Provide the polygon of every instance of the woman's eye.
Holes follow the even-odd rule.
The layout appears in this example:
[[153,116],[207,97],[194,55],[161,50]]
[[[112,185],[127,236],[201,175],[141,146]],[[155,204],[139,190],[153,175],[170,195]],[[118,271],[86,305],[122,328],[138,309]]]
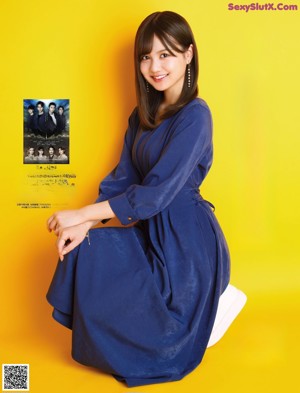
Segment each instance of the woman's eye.
[[170,55],[167,53],[162,53],[161,57],[162,56],[164,58],[168,57]]
[[147,60],[149,57],[146,55],[145,55],[141,57],[141,62],[143,60]]

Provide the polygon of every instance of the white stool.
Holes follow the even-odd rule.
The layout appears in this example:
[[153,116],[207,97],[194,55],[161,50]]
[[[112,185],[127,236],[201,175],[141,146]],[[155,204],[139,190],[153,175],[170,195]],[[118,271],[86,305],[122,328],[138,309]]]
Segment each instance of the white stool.
[[220,297],[217,311],[215,320],[210,338],[208,343],[207,348],[217,343],[223,336],[231,324],[240,312],[244,306],[247,300],[246,295],[240,290],[229,284],[225,290]]

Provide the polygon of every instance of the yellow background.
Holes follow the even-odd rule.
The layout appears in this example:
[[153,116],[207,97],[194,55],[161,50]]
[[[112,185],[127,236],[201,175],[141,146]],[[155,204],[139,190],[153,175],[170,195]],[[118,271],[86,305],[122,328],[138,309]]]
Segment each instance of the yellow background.
[[[0,0],[1,63],[0,111],[1,137],[1,324],[1,363],[30,363],[30,392],[82,393],[91,392],[211,392],[272,392],[295,391],[298,384],[299,316],[299,169],[300,11],[228,11],[226,1],[140,1],[134,0],[107,2],[94,0],[49,2]],[[227,238],[232,258],[232,282],[248,295],[248,304],[225,336],[216,346],[208,350],[201,365],[181,381],[133,388],[128,388],[110,376],[77,363],[70,358],[71,332],[54,321],[51,316],[52,309],[45,298],[56,264],[55,237],[46,231],[45,221],[54,209],[20,209],[16,203],[50,203],[54,206],[76,208],[93,201],[97,195],[98,183],[118,161],[128,117],[135,104],[132,51],[135,32],[141,21],[151,12],[171,10],[182,14],[190,23],[198,45],[200,64],[199,91],[211,109],[214,122],[214,164],[201,189],[202,195],[216,206],[216,214]],[[27,185],[27,175],[35,172],[34,166],[22,165],[23,143],[23,100],[27,98],[70,98],[71,165],[57,168],[56,173],[76,173],[76,187],[63,189],[57,187],[36,189]],[[120,225],[115,219],[108,225]]]

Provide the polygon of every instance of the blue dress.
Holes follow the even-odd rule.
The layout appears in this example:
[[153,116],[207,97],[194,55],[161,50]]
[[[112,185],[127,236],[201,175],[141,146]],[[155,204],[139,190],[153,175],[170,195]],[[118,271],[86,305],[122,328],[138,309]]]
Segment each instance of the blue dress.
[[[153,131],[140,129],[137,108],[131,113],[119,164],[100,182],[98,202],[107,200],[123,227],[104,227],[91,229],[89,237],[65,257],[63,262],[59,261],[46,297],[54,309],[52,314],[55,320],[72,330],[72,358],[82,364],[95,367],[113,375],[119,381],[123,381],[130,387],[179,380],[198,366],[204,355],[215,319],[219,298],[229,282],[230,270],[230,258],[227,244],[210,202],[201,197],[199,187],[211,167],[213,154],[212,137],[212,121],[210,109],[203,99],[197,97],[170,118],[163,120]],[[105,224],[109,219],[101,220]]]

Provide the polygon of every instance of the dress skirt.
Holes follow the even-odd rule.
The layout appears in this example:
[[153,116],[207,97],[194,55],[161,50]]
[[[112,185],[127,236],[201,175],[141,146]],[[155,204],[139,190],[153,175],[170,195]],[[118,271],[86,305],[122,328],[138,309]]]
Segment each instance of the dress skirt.
[[178,214],[178,209],[184,205],[178,197],[171,207],[149,220],[140,222],[130,227],[103,227],[90,230],[89,235],[77,248],[65,256],[64,261],[59,261],[47,295],[48,302],[54,307],[53,314],[54,319],[72,330],[72,358],[84,365],[93,366],[113,375],[117,380],[126,382],[129,387],[154,383],[180,380],[200,363],[205,352],[215,318],[219,297],[228,285],[230,265],[228,249],[222,232],[209,203],[199,198],[192,198],[184,207],[188,217],[197,222],[197,228],[193,228],[189,220]]

